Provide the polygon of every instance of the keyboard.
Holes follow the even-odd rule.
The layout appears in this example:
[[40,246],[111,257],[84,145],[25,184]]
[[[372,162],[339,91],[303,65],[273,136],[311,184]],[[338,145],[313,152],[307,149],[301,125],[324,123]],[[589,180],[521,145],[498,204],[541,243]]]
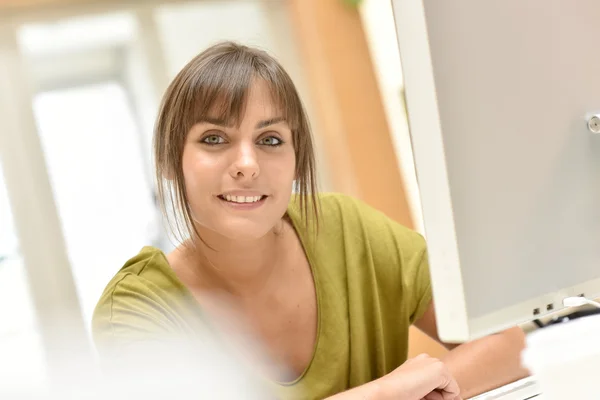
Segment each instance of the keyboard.
[[536,400],[543,400],[544,398],[537,382],[531,376],[517,381],[469,399],[470,400],[527,400],[531,399]]

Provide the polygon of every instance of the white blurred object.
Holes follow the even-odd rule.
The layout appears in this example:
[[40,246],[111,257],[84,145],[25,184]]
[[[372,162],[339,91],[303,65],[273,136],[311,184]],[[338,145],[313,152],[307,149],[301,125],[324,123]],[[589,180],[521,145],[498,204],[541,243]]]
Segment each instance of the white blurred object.
[[0,380],[0,398],[31,400],[104,400],[108,398],[112,400],[127,400],[132,399],[159,400],[171,398],[180,399],[246,399],[250,400],[269,399],[269,394],[255,375],[237,359],[227,352],[222,344],[203,336],[202,342],[195,342],[192,347],[187,343],[162,342],[139,344],[135,344],[116,359],[103,359],[102,366],[106,362],[105,368],[89,367],[79,359],[78,354],[72,354],[59,373],[54,375],[57,379],[47,384],[36,384],[8,385]]
[[469,400],[527,400],[531,399],[540,400],[545,399],[541,393],[538,382],[532,377],[528,377],[472,398]]
[[527,345],[522,355],[523,365],[528,368],[539,383],[544,396],[544,400],[589,399],[597,398],[597,372],[600,361],[600,315],[594,315],[559,324],[552,325],[529,334],[527,338]]

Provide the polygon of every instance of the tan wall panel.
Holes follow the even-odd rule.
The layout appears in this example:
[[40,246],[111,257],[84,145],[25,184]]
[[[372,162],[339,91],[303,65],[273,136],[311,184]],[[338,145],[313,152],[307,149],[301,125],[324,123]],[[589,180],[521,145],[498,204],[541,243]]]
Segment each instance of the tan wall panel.
[[[291,17],[304,58],[319,123],[331,174],[332,186],[338,191],[355,195],[406,226],[412,227],[412,220],[388,125],[367,42],[358,11],[341,0],[290,0]],[[447,351],[417,329],[412,327],[409,352],[411,357],[424,352],[439,357]]]

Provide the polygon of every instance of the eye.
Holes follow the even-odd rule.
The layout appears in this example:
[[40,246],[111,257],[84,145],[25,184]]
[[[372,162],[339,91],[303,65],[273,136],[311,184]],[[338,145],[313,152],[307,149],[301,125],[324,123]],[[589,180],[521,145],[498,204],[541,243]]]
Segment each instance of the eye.
[[205,137],[200,142],[210,145],[217,145],[225,143],[225,141],[221,136],[212,134]]
[[283,142],[282,140],[276,137],[272,136],[261,138],[258,143],[261,145],[269,146],[274,147],[279,146],[284,143]]

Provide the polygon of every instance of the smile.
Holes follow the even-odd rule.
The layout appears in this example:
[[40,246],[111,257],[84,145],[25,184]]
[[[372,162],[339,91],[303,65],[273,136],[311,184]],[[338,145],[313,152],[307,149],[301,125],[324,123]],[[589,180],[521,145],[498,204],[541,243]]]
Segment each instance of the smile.
[[251,203],[256,203],[262,200],[268,196],[263,195],[261,196],[242,196],[222,195],[217,196],[222,200],[224,200],[228,202],[240,204]]

